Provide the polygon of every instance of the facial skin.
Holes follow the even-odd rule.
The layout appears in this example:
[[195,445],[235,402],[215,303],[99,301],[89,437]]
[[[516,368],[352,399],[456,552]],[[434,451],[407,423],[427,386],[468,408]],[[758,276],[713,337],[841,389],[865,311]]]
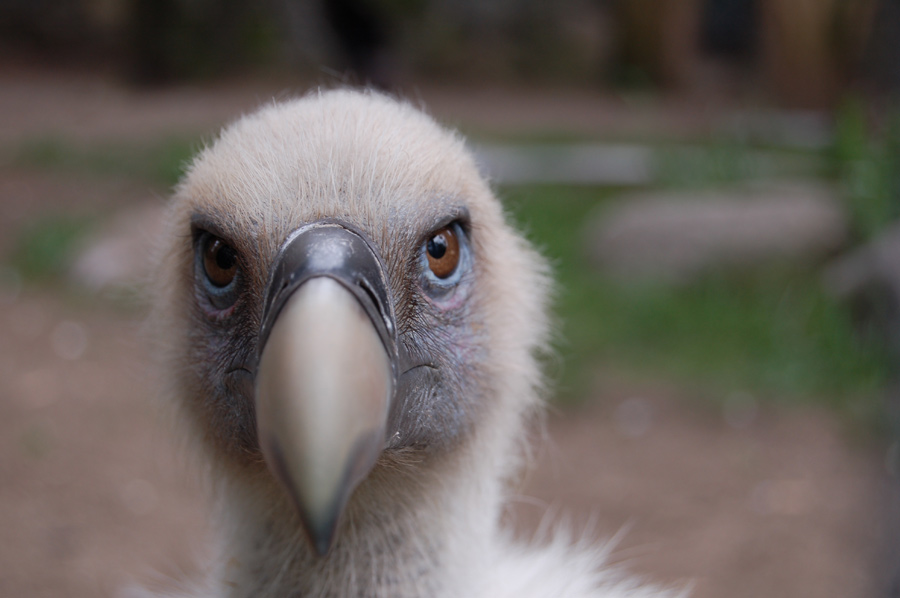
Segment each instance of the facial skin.
[[[478,276],[476,250],[467,209],[456,201],[446,210],[441,201],[434,201],[435,216],[423,222],[402,213],[400,209],[391,210],[389,218],[403,223],[396,234],[372,242],[388,270],[388,289],[396,320],[399,353],[404,354],[406,367],[400,374],[398,400],[391,412],[391,426],[386,448],[431,450],[446,444],[465,433],[469,417],[478,410],[466,381],[478,378],[477,360],[485,350],[477,343],[480,323],[472,307],[478,298],[472,289]],[[198,206],[192,212],[189,251],[193,256],[187,277],[191,279],[193,312],[188,347],[201,369],[192,372],[190,383],[205,400],[198,407],[219,449],[238,459],[255,459],[258,454],[254,402],[254,383],[265,287],[275,255],[272,242],[262,248],[253,241],[261,237],[259,216],[242,222],[221,222],[215,213]],[[427,246],[437,232],[450,230],[460,246],[457,264],[449,275],[439,279],[429,267]],[[212,283],[203,260],[211,245],[218,245],[234,255],[235,274],[224,290]]]

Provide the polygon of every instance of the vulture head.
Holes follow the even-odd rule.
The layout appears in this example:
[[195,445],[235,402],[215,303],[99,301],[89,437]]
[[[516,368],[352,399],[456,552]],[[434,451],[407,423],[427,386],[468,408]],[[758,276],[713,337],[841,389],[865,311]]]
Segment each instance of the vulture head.
[[534,354],[545,344],[547,280],[545,262],[507,223],[501,208],[460,139],[408,105],[371,92],[331,91],[269,106],[232,124],[195,159],[170,203],[153,323],[166,342],[165,366],[180,415],[209,468],[219,538],[217,555],[201,595],[266,596],[488,596],[506,551],[497,525],[507,479],[517,468],[526,418],[536,405],[541,372]]

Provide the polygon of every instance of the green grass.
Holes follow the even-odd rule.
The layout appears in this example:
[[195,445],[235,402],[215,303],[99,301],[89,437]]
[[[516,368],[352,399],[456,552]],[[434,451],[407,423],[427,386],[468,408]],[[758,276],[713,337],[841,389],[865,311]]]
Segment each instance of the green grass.
[[900,217],[900,111],[896,108],[888,114],[886,126],[880,132],[872,132],[862,104],[851,99],[845,102],[837,114],[833,147],[830,153],[832,174],[841,184],[854,231],[859,238],[869,240],[875,237],[885,228]]
[[171,187],[180,179],[188,162],[202,145],[195,140],[169,138],[144,145],[110,143],[91,145],[81,145],[55,138],[44,138],[28,141],[7,152],[6,161],[13,167],[60,172],[73,172],[104,177],[118,177],[138,179],[164,187]]
[[815,400],[839,405],[862,396],[872,399],[888,380],[888,356],[881,346],[863,343],[855,333],[848,312],[823,293],[815,271],[789,270],[715,274],[686,286],[641,285],[627,286],[602,276],[589,265],[583,249],[585,219],[615,192],[596,188],[556,186],[532,186],[503,188],[507,207],[554,264],[558,282],[557,313],[563,327],[558,351],[563,359],[559,387],[562,400],[580,399],[588,392],[593,370],[603,367],[643,376],[669,379],[694,387],[727,390],[739,389],[788,400]]
[[7,265],[12,268],[19,276],[28,281],[47,280],[61,276],[69,265],[85,235],[90,232],[95,224],[94,219],[84,216],[79,217],[70,215],[45,215],[32,221],[17,234]]
[[821,156],[816,152],[748,145],[728,138],[692,144],[657,144],[654,148],[655,185],[663,188],[687,190],[709,188],[720,188],[756,180],[766,180],[782,178],[805,178],[821,176],[825,170]]

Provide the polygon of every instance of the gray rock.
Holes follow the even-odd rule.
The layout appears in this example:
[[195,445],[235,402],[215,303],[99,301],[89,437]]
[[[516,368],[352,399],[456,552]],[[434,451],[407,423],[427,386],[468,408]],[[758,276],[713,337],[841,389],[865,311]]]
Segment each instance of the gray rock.
[[[869,332],[875,331],[893,348],[895,359],[900,359],[900,223],[895,223],[874,240],[840,257],[827,266],[823,276],[826,289],[836,298],[852,305],[861,324],[869,325]],[[900,404],[900,394],[895,400]]]
[[477,145],[473,149],[481,171],[492,180],[506,184],[551,183],[631,186],[651,183],[654,177],[654,154],[651,148],[626,144],[575,144],[571,145],[541,145],[521,146]]
[[888,288],[900,300],[900,222],[889,228],[876,239],[842,256],[831,263],[825,271],[824,278],[827,287],[837,298],[846,299],[865,291],[873,286],[882,286]]
[[774,261],[815,262],[840,248],[846,240],[848,227],[843,209],[832,190],[819,184],[801,183],[786,183],[716,192],[664,194],[630,196],[596,214],[587,224],[587,252],[593,263],[605,272],[624,279],[654,279],[670,282],[684,282],[712,269],[755,266]]

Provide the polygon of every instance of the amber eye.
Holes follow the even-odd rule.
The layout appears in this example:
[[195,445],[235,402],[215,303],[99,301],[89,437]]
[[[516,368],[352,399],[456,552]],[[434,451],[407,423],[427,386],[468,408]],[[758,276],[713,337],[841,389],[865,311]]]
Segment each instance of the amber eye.
[[203,264],[206,275],[210,283],[217,287],[227,287],[235,279],[237,268],[237,256],[236,251],[221,239],[210,235],[203,248]]
[[429,268],[434,275],[441,279],[446,279],[454,273],[460,261],[460,249],[459,240],[456,233],[452,227],[444,227],[433,234],[426,243],[426,251]]

